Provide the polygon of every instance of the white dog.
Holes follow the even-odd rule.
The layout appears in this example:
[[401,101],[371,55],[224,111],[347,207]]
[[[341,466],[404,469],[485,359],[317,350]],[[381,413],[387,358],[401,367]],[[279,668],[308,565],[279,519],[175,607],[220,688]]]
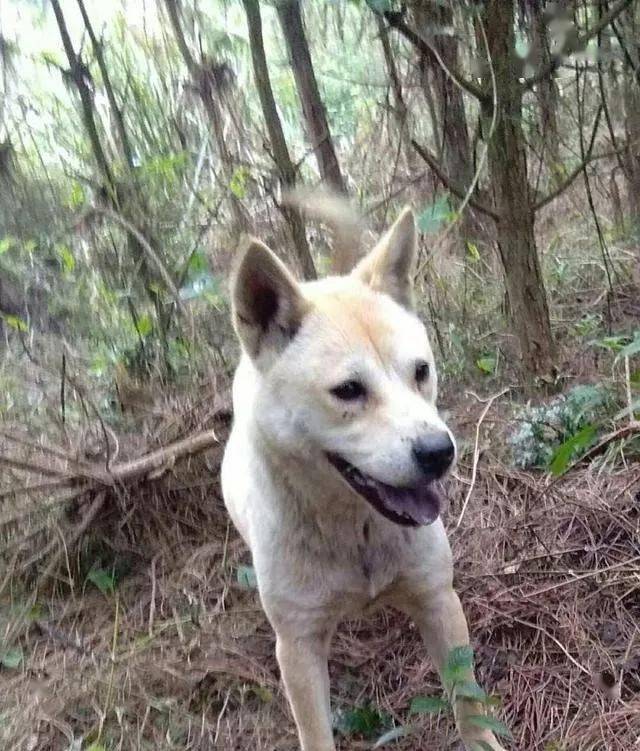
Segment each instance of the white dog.
[[[412,310],[412,276],[416,253],[416,233],[413,213],[406,208],[394,225],[350,275],[299,284],[275,255],[257,240],[247,244],[232,283],[233,322],[244,351],[233,384],[234,423],[222,466],[222,488],[229,513],[252,553],[262,605],[276,633],[277,656],[303,751],[333,751],[327,660],[331,638],[339,619],[387,604],[411,615],[421,632],[428,651],[441,671],[452,648],[469,643],[467,624],[452,582],[452,557],[440,514],[440,497],[434,483],[445,474],[455,460],[455,443],[436,407],[437,381],[434,360],[425,329]],[[459,730],[467,749],[502,749],[493,734],[468,719],[483,712],[474,701],[458,698],[454,707]]]

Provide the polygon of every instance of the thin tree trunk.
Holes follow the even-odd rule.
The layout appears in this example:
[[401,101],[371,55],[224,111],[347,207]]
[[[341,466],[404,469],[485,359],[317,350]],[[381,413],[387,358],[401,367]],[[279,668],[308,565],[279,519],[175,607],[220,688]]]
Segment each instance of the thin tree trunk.
[[307,130],[308,136],[315,154],[321,177],[330,187],[339,192],[346,193],[346,188],[336,154],[323,103],[320,94],[304,29],[299,0],[281,0],[277,5],[277,13],[286,43]]
[[[546,156],[546,161],[553,182],[557,184],[562,177],[560,154],[558,120],[557,122],[558,89],[552,73],[537,84],[536,91],[539,106],[542,143]],[[543,66],[549,65],[551,58],[548,33],[544,15],[544,5],[542,1],[531,3],[532,25],[532,39],[534,47],[537,51],[540,62]]]
[[408,166],[411,168],[415,163],[415,152],[411,144],[408,119],[409,112],[404,97],[401,79],[396,64],[389,38],[389,29],[381,16],[376,15],[377,27],[389,80],[393,94],[393,103],[392,112],[397,125],[399,137],[404,147]]
[[[489,145],[488,162],[496,209],[500,217],[497,224],[498,245],[504,269],[510,315],[515,333],[519,341],[523,367],[529,375],[546,375],[552,372],[554,350],[548,306],[534,234],[534,214],[527,174],[526,148],[522,128],[522,87],[513,73],[515,50],[514,25],[514,0],[489,0],[486,13],[486,31],[497,87],[498,112],[495,130]],[[491,120],[491,105],[484,103],[485,119]]]
[[213,131],[220,160],[224,179],[234,219],[236,233],[246,232],[249,227],[249,219],[239,199],[229,188],[233,179],[234,165],[234,159],[227,145],[223,127],[222,112],[215,91],[215,77],[212,69],[214,61],[205,59],[199,63],[192,55],[183,32],[176,0],[165,0],[165,5],[179,50],[206,112]]
[[[296,170],[289,153],[272,89],[264,47],[259,0],[243,0],[248,26],[254,76],[269,137],[273,154],[283,186],[290,189],[296,185]],[[316,277],[316,271],[307,240],[304,221],[299,209],[291,207],[284,207],[283,212],[290,228],[299,263],[305,278],[312,279]]]
[[[428,87],[431,79],[435,96],[441,135],[440,145],[441,151],[440,158],[445,167],[447,173],[454,183],[467,189],[473,178],[473,162],[463,95],[461,90],[433,54],[423,62],[430,74],[423,79],[423,85]],[[453,24],[453,14],[451,8],[438,2],[427,2],[420,0],[414,3],[412,9],[418,31],[424,36],[428,36],[434,27],[441,32],[432,37],[431,43],[449,71],[457,71],[459,66],[458,43],[454,36],[449,36],[442,32]],[[459,227],[462,238],[469,241],[476,241],[481,231],[470,210],[466,210]]]
[[102,46],[96,37],[85,7],[83,0],[77,0],[78,5],[82,16],[84,25],[92,45],[93,51],[102,77],[105,90],[117,131],[120,143],[120,147],[124,156],[128,169],[131,170],[133,166],[133,159],[131,146],[125,126],[122,112],[117,103],[111,81],[102,50]]
[[60,6],[59,0],[51,0],[52,6],[59,30],[70,69],[70,74],[80,97],[84,124],[91,144],[93,154],[105,182],[105,186],[115,200],[115,185],[112,173],[100,139],[94,113],[92,95],[87,83],[88,71],[77,56],[70,38],[63,13]]

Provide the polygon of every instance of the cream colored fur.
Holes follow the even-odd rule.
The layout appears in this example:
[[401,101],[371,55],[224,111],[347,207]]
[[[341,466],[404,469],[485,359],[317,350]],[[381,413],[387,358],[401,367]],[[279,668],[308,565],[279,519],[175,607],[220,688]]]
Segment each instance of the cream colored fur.
[[[351,275],[299,284],[269,250],[255,240],[248,243],[233,282],[234,323],[244,351],[233,384],[234,423],[222,466],[223,495],[233,521],[251,550],[262,604],[275,632],[277,657],[303,751],[333,751],[327,661],[331,637],[339,620],[382,606],[393,606],[412,616],[438,669],[442,668],[450,649],[469,642],[466,620],[452,585],[452,557],[442,521],[416,528],[401,527],[386,519],[350,488],[325,457],[333,451],[384,483],[401,486],[417,479],[409,441],[425,426],[447,430],[436,409],[437,385],[434,362],[426,331],[411,309],[411,275],[415,260],[415,226],[412,213],[406,209],[388,233]],[[465,718],[480,711],[474,703],[461,699],[456,708],[458,726],[467,749],[480,739],[494,749],[502,748],[491,733],[469,724]],[[339,403],[329,390],[356,372],[362,375],[372,390],[365,404]],[[413,381],[413,365],[418,358],[430,363],[430,376],[421,388]]]

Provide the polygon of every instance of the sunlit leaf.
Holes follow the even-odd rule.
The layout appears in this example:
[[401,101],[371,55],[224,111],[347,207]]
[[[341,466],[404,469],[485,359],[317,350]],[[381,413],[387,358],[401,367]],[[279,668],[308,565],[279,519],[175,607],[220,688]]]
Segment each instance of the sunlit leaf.
[[0,255],[2,255],[11,249],[16,246],[17,242],[16,238],[9,236],[5,236],[0,242]]
[[477,245],[474,243],[467,241],[466,246],[468,255],[473,262],[478,262],[481,257]]
[[136,328],[138,333],[141,337],[145,337],[151,333],[153,329],[153,320],[149,314],[144,314],[137,319],[137,324]]
[[250,174],[249,169],[243,165],[235,169],[231,178],[229,186],[230,190],[239,200],[246,196],[247,186],[247,181]]
[[0,317],[5,321],[7,325],[16,330],[22,332],[28,332],[29,328],[27,323],[22,319],[18,316],[5,314],[0,313]]
[[479,370],[484,373],[490,375],[494,373],[496,365],[496,358],[492,356],[487,356],[479,358],[476,363]]
[[62,264],[64,271],[69,274],[75,270],[76,263],[75,258],[72,253],[69,247],[65,245],[57,245],[57,252]]

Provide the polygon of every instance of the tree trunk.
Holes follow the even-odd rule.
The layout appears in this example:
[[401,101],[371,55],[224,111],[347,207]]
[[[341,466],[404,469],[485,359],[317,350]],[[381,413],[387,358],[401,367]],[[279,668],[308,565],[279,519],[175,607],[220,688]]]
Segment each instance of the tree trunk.
[[[247,20],[255,81],[274,157],[282,185],[289,189],[294,188],[296,181],[296,170],[289,153],[277,108],[270,80],[266,56],[264,48],[259,0],[243,0]],[[305,279],[312,279],[316,277],[315,268],[307,240],[304,221],[299,209],[291,207],[283,207],[283,213],[289,225],[298,260]]]
[[[550,74],[536,85],[536,93],[540,115],[541,145],[545,154],[545,160],[553,183],[558,183],[562,178],[562,164],[560,158],[559,134],[557,117],[558,91],[554,75]],[[533,46],[540,64],[544,66],[548,65],[551,59],[548,31],[544,16],[544,3],[539,1],[531,3],[532,25],[531,33]]]
[[[514,0],[489,0],[486,13],[486,28],[489,50],[495,73],[498,107],[496,127],[489,145],[488,162],[496,209],[499,215],[497,225],[498,245],[504,269],[510,314],[514,331],[519,341],[523,368],[530,375],[546,375],[552,372],[554,349],[547,301],[534,234],[534,215],[527,173],[526,148],[522,128],[522,86],[513,74],[515,51],[514,22]],[[484,103],[485,120],[490,121],[492,116],[491,105]]]
[[281,0],[277,5],[277,13],[286,43],[307,130],[308,137],[314,150],[320,174],[327,185],[339,192],[346,193],[346,188],[334,147],[323,103],[321,99],[317,82],[304,29],[299,0]]
[[393,96],[392,114],[396,122],[399,137],[406,153],[407,166],[411,169],[415,162],[415,151],[411,144],[408,118],[409,112],[404,97],[401,79],[396,64],[389,37],[389,29],[381,16],[376,15],[378,33],[381,43],[386,67]]
[[[441,136],[439,144],[441,152],[439,158],[452,182],[467,189],[473,178],[473,166],[465,106],[462,92],[434,55],[422,62],[429,72],[436,103],[437,115]],[[450,7],[439,2],[414,1],[412,11],[418,31],[423,37],[428,38],[449,71],[458,70],[459,64],[458,43],[455,37],[441,33],[453,24],[453,13]],[[467,208],[459,226],[462,239],[473,242],[477,240],[481,231],[471,211]],[[429,87],[429,77],[424,76],[423,85]],[[435,27],[440,33],[432,35]]]
[[223,127],[222,112],[216,96],[216,90],[215,61],[203,57],[202,61],[198,62],[191,53],[183,32],[176,0],[165,0],[168,15],[180,53],[203,104],[213,131],[217,149],[234,220],[236,234],[248,231],[250,223],[247,214],[239,199],[230,189],[233,177],[234,167],[234,159],[227,145]]

